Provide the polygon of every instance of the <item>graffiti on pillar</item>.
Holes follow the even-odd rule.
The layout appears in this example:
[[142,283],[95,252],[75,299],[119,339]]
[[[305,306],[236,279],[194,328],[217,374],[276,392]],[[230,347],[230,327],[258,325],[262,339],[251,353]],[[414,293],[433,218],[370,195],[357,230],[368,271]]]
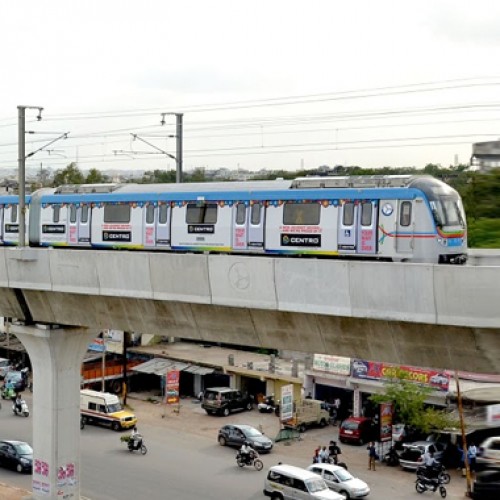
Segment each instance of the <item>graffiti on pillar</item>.
[[[32,487],[33,491],[43,494],[49,495],[51,490],[50,483],[46,482],[49,475],[49,463],[39,459],[34,460],[33,474]],[[36,476],[41,476],[41,479],[36,478]]]

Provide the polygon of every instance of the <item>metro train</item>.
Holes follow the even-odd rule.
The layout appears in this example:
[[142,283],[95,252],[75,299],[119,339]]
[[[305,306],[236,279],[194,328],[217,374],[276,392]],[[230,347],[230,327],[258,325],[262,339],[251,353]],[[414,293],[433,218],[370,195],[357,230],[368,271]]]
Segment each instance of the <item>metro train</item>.
[[[41,189],[26,197],[26,240],[30,246],[186,252],[214,252],[235,254],[283,256],[287,255],[373,259],[389,261],[463,264],[467,257],[467,233],[465,213],[459,193],[443,182],[428,176],[358,176],[354,177],[307,177],[290,180],[179,184],[125,184],[71,185]],[[0,245],[17,245],[19,228],[19,201],[18,196],[0,196]]]

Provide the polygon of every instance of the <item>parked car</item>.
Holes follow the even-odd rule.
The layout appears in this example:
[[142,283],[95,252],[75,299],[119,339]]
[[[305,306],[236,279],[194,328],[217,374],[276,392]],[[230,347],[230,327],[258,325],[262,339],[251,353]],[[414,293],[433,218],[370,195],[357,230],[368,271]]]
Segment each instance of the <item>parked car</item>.
[[495,437],[490,437],[483,441],[480,446],[478,450],[476,461],[477,467],[480,470],[487,468],[489,469],[491,468],[500,469],[500,436]]
[[361,498],[367,496],[370,492],[369,486],[362,480],[354,477],[343,467],[326,463],[317,463],[310,466],[306,469],[321,476],[324,480],[329,488],[339,493],[345,497],[343,498]]
[[33,450],[29,444],[21,441],[6,440],[4,441],[0,441],[0,466],[8,468],[14,469],[18,472],[32,472]]
[[424,455],[433,451],[435,460],[441,461],[446,446],[442,442],[422,441],[415,441],[417,442],[403,444],[403,450],[400,455],[400,464],[403,469],[416,471],[418,467],[424,464]]
[[489,470],[477,473],[473,485],[473,491],[472,498],[479,500],[498,500],[500,497],[500,470]]
[[233,425],[225,425],[219,430],[218,437],[218,441],[221,446],[230,446],[241,447],[245,441],[248,441],[255,450],[260,453],[265,453],[270,452],[273,447],[273,441],[269,438],[253,427],[248,425]]
[[242,391],[226,387],[215,387],[213,388],[209,388],[204,391],[203,400],[201,406],[209,414],[217,414],[225,416],[228,416],[231,412],[239,410],[253,410],[253,400],[249,395],[241,393]]
[[339,441],[344,442],[352,442],[358,444],[362,444],[375,439],[375,433],[376,431],[374,423],[372,419],[365,417],[349,417],[342,422],[339,431]]
[[8,371],[10,371],[12,368],[11,362],[8,359],[4,358],[0,358],[0,379],[4,379]]
[[28,376],[26,371],[15,371],[11,370],[7,372],[4,380],[5,384],[12,384],[13,389],[17,392],[24,391],[28,384]]

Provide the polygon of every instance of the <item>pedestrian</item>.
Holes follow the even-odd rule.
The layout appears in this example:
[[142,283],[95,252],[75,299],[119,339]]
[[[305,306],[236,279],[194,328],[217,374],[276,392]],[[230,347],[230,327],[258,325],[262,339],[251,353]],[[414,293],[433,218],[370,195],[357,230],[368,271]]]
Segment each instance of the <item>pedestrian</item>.
[[372,441],[368,447],[367,447],[369,459],[368,464],[368,470],[371,470],[375,471],[376,469],[375,467],[377,455],[375,445],[376,444]]
[[470,470],[475,473],[476,467],[476,463],[477,449],[473,441],[471,443],[468,449],[467,456],[469,464]]
[[320,453],[321,449],[321,446],[319,446],[314,450],[312,462],[315,463],[320,463],[321,461]]
[[336,441],[331,440],[329,446],[329,462],[333,462],[336,466],[338,462],[338,455],[342,453],[341,452],[340,448],[337,444]]
[[321,463],[328,463],[329,461],[329,452],[326,446],[323,446],[320,452],[320,455]]

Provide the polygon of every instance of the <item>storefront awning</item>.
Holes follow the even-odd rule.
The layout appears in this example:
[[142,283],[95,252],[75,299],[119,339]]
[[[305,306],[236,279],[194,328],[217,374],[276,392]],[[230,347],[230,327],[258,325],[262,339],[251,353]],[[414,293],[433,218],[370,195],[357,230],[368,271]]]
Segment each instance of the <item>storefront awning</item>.
[[161,376],[165,375],[169,371],[176,371],[174,370],[184,371],[195,374],[204,375],[212,373],[215,371],[211,368],[198,366],[199,365],[192,365],[175,360],[163,358],[154,358],[132,368],[134,371],[147,374],[153,374]]

